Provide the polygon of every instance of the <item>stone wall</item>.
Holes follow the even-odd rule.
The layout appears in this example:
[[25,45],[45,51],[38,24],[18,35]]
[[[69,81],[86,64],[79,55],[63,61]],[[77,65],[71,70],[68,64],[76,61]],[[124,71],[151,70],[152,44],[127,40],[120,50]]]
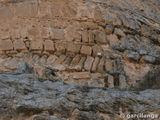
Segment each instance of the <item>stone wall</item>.
[[8,0],[6,1],[0,1],[0,71],[5,72],[10,72],[17,68],[18,63],[21,61],[25,61],[29,63],[33,66],[39,77],[44,77],[44,69],[46,65],[59,70],[57,74],[58,78],[66,82],[77,82],[84,85],[99,87],[119,87],[123,89],[138,85],[153,67],[159,66],[160,62],[160,17],[159,13],[160,11],[160,3],[157,1],[145,0],[147,1],[131,0],[124,1],[118,0],[115,1],[111,0],[78,0],[80,1],[72,0],[31,0],[27,1],[23,0]]

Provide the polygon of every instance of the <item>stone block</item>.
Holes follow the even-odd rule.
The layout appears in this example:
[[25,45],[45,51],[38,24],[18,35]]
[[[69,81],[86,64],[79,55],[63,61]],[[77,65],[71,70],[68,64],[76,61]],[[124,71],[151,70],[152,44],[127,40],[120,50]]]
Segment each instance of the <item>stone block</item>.
[[92,48],[90,46],[86,46],[84,44],[81,48],[81,52],[80,50],[81,54],[89,56],[91,56],[92,52]]
[[88,33],[88,37],[89,43],[94,43],[95,38],[94,33],[95,32],[89,31]]
[[79,62],[81,58],[81,56],[79,54],[75,56],[72,61],[70,65],[73,66],[77,65]]
[[87,43],[89,42],[88,33],[87,31],[83,31],[82,34],[82,42]]
[[13,50],[13,45],[11,40],[0,40],[0,50],[4,51]]
[[63,29],[53,29],[51,33],[51,38],[57,40],[63,40],[65,35],[65,30]]
[[94,21],[98,22],[103,21],[102,13],[101,9],[97,6],[97,8],[96,6],[93,12],[94,18],[93,17]]
[[50,52],[56,51],[55,50],[54,46],[53,41],[49,40],[45,40],[44,45],[45,51]]
[[64,43],[55,43],[55,48],[58,53],[60,53],[64,54],[66,51],[66,44]]
[[84,63],[86,59],[87,58],[83,56],[83,58],[82,56],[79,62],[75,67],[76,70],[78,71],[82,71],[83,67],[84,67]]
[[110,88],[114,88],[114,77],[110,75],[108,75],[108,87]]
[[156,62],[156,58],[153,56],[146,55],[142,57],[142,61],[143,60],[148,63],[154,64]]
[[106,76],[104,81],[105,83],[105,87],[112,88],[114,88],[114,77],[111,75],[107,74],[107,76]]
[[126,77],[123,75],[119,75],[119,85],[120,89],[124,89],[127,88]]
[[15,12],[15,15],[18,17],[36,17],[38,13],[38,2],[37,4],[35,3],[36,4],[31,4],[27,2],[25,3],[16,5],[15,7],[14,5],[15,10],[14,8]]
[[42,38],[45,39],[49,39],[50,37],[51,29],[48,27],[41,27],[40,32]]
[[63,65],[65,65],[69,66],[72,60],[72,58],[68,56],[63,63]]
[[74,72],[76,73],[71,73],[72,78],[75,79],[89,79],[90,77],[90,73],[88,72]]
[[104,76],[100,73],[92,73],[90,74],[93,81],[94,80],[98,80]]
[[112,71],[113,69],[113,61],[108,59],[105,61],[105,70],[108,71]]
[[105,59],[103,58],[101,58],[99,64],[98,63],[98,67],[97,71],[101,73],[105,72],[104,71]]
[[94,57],[99,56],[101,56],[103,54],[103,50],[102,50],[101,46],[96,45],[92,47],[93,55]]
[[26,50],[27,49],[24,42],[21,40],[15,40],[13,43],[15,51],[16,50]]
[[53,64],[58,58],[56,55],[50,55],[47,60],[47,63]]
[[5,7],[1,7],[0,10],[0,16],[1,20],[8,19],[8,20],[13,18],[14,17],[14,13],[11,8],[13,7],[9,7],[7,6]]
[[110,46],[115,46],[120,45],[120,41],[116,35],[114,34],[110,34],[112,35],[107,36],[107,38],[109,41]]
[[97,70],[97,69],[100,59],[99,57],[96,57],[94,60],[91,71],[94,72],[98,71]]
[[96,42],[102,44],[106,44],[107,42],[107,37],[105,33],[106,32],[98,31],[96,33],[96,37],[95,38]]
[[84,64],[84,69],[88,71],[90,71],[91,70],[94,59],[93,57],[89,56],[87,56],[87,58]]
[[35,39],[41,36],[40,33],[40,28],[36,26],[37,27],[33,27],[29,29],[28,30],[27,32],[29,33],[27,33],[29,38],[31,38]]
[[52,64],[57,65],[58,65],[65,61],[66,57],[65,55],[62,55]]
[[67,51],[73,53],[78,54],[80,51],[81,45],[76,44],[72,43],[68,43],[67,46]]
[[30,50],[33,51],[41,51],[43,48],[43,41],[41,40],[32,40],[31,43]]

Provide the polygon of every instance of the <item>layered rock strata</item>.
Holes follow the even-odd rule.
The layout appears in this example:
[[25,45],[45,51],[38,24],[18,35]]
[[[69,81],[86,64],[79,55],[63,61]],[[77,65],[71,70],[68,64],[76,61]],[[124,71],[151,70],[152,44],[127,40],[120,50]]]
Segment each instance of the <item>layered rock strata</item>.
[[[129,120],[127,119],[134,120],[142,119],[153,120],[159,120],[160,110],[160,106],[159,102],[160,98],[160,89],[148,89],[141,91],[124,91],[116,89],[102,88],[89,87],[83,86],[76,84],[67,84],[57,80],[53,79],[39,79],[33,74],[34,72],[32,68],[28,65],[26,63],[22,63],[17,70],[10,74],[0,74],[0,120]],[[138,117],[134,116],[137,115]]]

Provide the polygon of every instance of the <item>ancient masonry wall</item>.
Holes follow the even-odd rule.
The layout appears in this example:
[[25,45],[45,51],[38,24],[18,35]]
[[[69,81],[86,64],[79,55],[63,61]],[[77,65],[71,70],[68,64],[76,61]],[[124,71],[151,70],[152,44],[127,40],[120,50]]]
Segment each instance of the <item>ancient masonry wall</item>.
[[[83,1],[67,0],[42,0],[36,1],[32,0],[26,1],[11,1],[0,3],[0,67],[0,71],[5,71],[9,72],[15,69],[20,61],[25,61],[31,64],[35,69],[40,77],[44,76],[42,66],[48,65],[59,70],[58,75],[60,79],[66,82],[77,82],[84,85],[99,87],[114,87],[127,88],[135,85],[144,78],[153,66],[159,65],[160,49],[159,50],[160,34],[160,25],[158,22],[160,18],[156,12],[156,7],[154,10],[156,17],[154,16],[146,10],[146,5],[150,10],[155,5],[147,1],[142,8],[141,2],[127,1],[128,6],[123,2],[116,1],[98,2],[94,0]],[[134,13],[129,7],[135,8]],[[139,4],[140,8],[136,8],[137,4]],[[118,6],[113,6],[115,2]],[[154,19],[148,19],[149,16]]]

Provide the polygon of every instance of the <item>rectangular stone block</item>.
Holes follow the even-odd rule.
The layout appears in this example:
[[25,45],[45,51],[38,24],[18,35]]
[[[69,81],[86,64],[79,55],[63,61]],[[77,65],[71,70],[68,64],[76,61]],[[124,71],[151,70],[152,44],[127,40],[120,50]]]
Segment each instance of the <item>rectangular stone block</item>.
[[88,35],[89,43],[94,43],[95,37],[94,36],[94,32],[90,31],[89,30]]
[[26,50],[27,49],[24,42],[21,40],[15,40],[13,43],[15,51],[16,50]]
[[82,34],[82,42],[87,43],[89,42],[88,36],[88,32],[87,31],[83,31]]
[[56,52],[64,54],[66,51],[66,44],[64,43],[55,43]]
[[49,39],[50,37],[51,29],[48,27],[41,27],[40,30],[41,37],[44,39]]
[[105,72],[104,71],[104,67],[105,59],[103,58],[101,58],[99,64],[98,63],[98,67],[97,71],[101,73]]
[[104,83],[105,81],[105,86],[109,88],[114,88],[114,77],[108,74],[105,78]]
[[93,65],[91,70],[92,72],[96,72],[97,70],[97,69],[100,59],[101,58],[97,57],[94,59]]
[[86,59],[86,57],[81,57],[80,61],[79,62],[75,67],[76,70],[78,71],[82,71],[84,64],[84,63]]
[[51,38],[57,40],[63,40],[65,35],[65,30],[63,29],[53,29],[51,33]]
[[102,56],[103,52],[102,48],[101,47],[101,46],[96,45],[92,47],[93,55],[94,57],[98,56]]
[[4,51],[13,50],[13,45],[11,40],[0,40],[0,50]]
[[119,75],[119,85],[120,89],[124,89],[128,87],[127,86],[126,77],[123,75]]
[[[11,38],[9,37],[12,37],[10,33],[8,32],[10,31],[6,31],[0,30],[0,36],[0,40],[6,40]],[[2,28],[3,30],[3,27],[0,27],[0,29]],[[0,26],[1,26],[1,25],[0,24]]]
[[45,51],[50,52],[56,51],[55,50],[54,46],[53,41],[49,40],[45,40],[44,45]]
[[105,33],[106,32],[97,31],[96,33],[96,37],[95,38],[96,42],[102,44],[106,44],[107,42],[107,37]]
[[90,77],[90,73],[88,72],[74,72],[76,73],[71,73],[72,78],[75,79],[89,79]]
[[14,17],[14,13],[12,9],[14,8],[10,7],[6,6],[7,7],[1,7],[0,10],[0,16],[1,20],[9,19],[7,20],[9,20],[13,18]]
[[65,65],[69,66],[72,60],[72,58],[68,56],[63,63],[63,65]]
[[84,55],[91,56],[92,52],[92,48],[90,46],[86,46],[84,44],[81,48],[81,51],[80,51],[82,55]]
[[88,71],[90,71],[91,70],[94,59],[93,57],[89,56],[87,56],[87,58],[84,64],[84,69]]
[[61,55],[53,64],[55,65],[60,64],[65,61],[66,57],[65,55]]
[[73,59],[70,65],[73,66],[77,65],[79,62],[81,58],[81,56],[80,55],[76,55]]
[[33,51],[41,51],[43,48],[43,42],[40,38],[39,40],[32,40],[31,43],[30,50]]
[[15,12],[15,16],[20,17],[18,16],[23,17],[36,17],[38,14],[38,1],[36,5],[36,1],[34,4],[31,4],[27,2],[25,3],[16,5],[15,7],[14,5],[15,10],[14,8]]
[[115,34],[110,34],[112,35],[108,35],[107,38],[108,39],[111,46],[115,46],[120,44],[120,40],[118,38]]
[[59,58],[55,55],[50,55],[47,60],[47,62],[52,64],[53,63]]
[[91,77],[94,81],[95,80],[102,78],[104,76],[100,73],[91,73]]
[[113,61],[108,59],[105,61],[105,70],[108,71],[112,71],[113,69]]
[[73,57],[74,55],[79,53],[80,51],[81,45],[76,44],[72,43],[68,43],[67,46],[67,53],[68,55]]

